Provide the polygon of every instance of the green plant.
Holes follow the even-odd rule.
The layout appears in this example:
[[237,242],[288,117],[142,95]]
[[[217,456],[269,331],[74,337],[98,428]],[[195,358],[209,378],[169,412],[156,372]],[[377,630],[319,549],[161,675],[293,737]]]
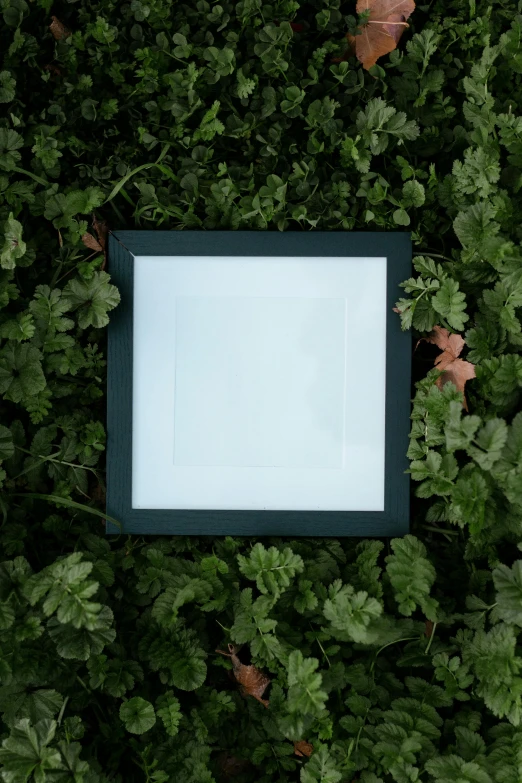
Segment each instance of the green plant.
[[[397,49],[367,72],[352,58],[342,62],[346,32],[356,30],[355,9],[335,0],[172,3],[168,0],[57,4],[44,0],[0,0],[0,397],[0,481],[0,774],[7,783],[73,780],[78,783],[194,781],[365,783],[518,783],[521,778],[522,478],[521,347],[522,17],[516,0],[439,0],[416,9]],[[438,325],[465,338],[464,359],[476,366],[465,395],[449,382],[439,386],[434,347],[424,340],[413,353],[415,386],[409,454],[414,488],[412,535],[394,541],[302,539],[106,538],[104,531],[104,464],[105,326],[119,300],[103,251],[100,219],[115,228],[294,230],[410,229],[415,247],[414,276],[404,283],[396,317],[420,339]],[[240,664],[262,670],[271,682],[263,694],[269,707],[239,689],[231,658],[215,652],[234,644]],[[313,745],[310,758],[294,751]]]

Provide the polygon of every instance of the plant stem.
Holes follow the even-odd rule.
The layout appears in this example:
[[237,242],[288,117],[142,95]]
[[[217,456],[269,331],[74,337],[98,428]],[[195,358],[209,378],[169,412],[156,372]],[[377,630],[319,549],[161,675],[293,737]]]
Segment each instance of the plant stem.
[[427,655],[428,654],[434,638],[435,632],[437,626],[437,622],[434,622],[430,638],[427,646],[425,650],[425,654]]

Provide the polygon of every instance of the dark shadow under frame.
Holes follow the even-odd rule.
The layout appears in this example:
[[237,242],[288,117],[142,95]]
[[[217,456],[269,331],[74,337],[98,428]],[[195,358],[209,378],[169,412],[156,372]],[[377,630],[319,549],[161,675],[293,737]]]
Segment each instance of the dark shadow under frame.
[[[410,234],[406,232],[368,232],[142,231],[112,232],[109,237],[109,272],[121,295],[121,303],[111,315],[108,336],[107,453],[107,514],[120,521],[124,533],[178,535],[295,536],[330,537],[352,536],[369,537],[401,536],[409,531],[409,482],[407,452],[409,430],[411,367],[411,335],[401,331],[399,318],[392,310],[399,294],[398,284],[410,276],[412,255]],[[305,511],[132,509],[133,282],[134,278],[134,255],[158,256],[266,256],[387,257],[387,275],[385,446],[385,511]],[[106,533],[122,532],[112,523],[106,522]]]

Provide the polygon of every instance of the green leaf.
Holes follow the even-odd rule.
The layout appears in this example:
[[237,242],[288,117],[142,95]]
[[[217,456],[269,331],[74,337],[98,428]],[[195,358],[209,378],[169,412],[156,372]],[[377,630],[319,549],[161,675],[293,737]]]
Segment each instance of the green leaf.
[[429,774],[433,776],[435,783],[493,783],[493,780],[485,770],[475,762],[468,762],[456,755],[450,755],[431,759],[426,762],[425,768]]
[[10,71],[5,70],[0,72],[0,103],[10,103],[15,97],[16,80],[12,76]]
[[277,620],[270,618],[268,615],[273,606],[273,600],[267,596],[261,596],[253,602],[252,599],[252,589],[247,588],[241,591],[239,598],[239,602],[235,610],[234,618],[234,622],[230,630],[231,639],[235,642],[241,644],[252,641],[256,638],[257,634],[261,634],[265,637],[273,631],[277,625]]
[[193,194],[198,194],[198,180],[197,176],[193,173],[189,172],[183,176],[180,182],[180,187],[185,190]]
[[454,480],[458,473],[458,466],[455,457],[451,454],[447,454],[443,457],[437,452],[429,450],[424,460],[414,460],[410,466],[410,471],[412,476],[415,480],[424,482],[417,489],[417,495],[421,497],[430,497],[435,494],[444,496],[451,494],[454,486]]
[[501,457],[494,465],[491,471],[497,481],[499,482],[509,501],[522,506],[522,412],[515,416],[508,430],[508,436]]
[[488,708],[499,718],[505,717],[514,725],[519,725],[522,717],[522,688],[520,684],[520,672],[522,668],[522,661],[515,653],[516,639],[514,626],[499,622],[488,632],[481,630],[476,631],[472,639],[466,640],[463,646],[463,662],[471,668],[478,680],[475,684],[474,692],[483,699]]
[[14,455],[15,448],[13,440],[13,434],[11,430],[4,426],[0,424],[0,460],[5,460],[10,458]]
[[468,525],[471,535],[477,535],[484,528],[486,516],[486,503],[490,496],[490,492],[487,482],[479,470],[467,465],[466,469],[461,472],[451,495],[451,509],[457,520],[461,526]]
[[135,734],[143,734],[154,726],[156,719],[154,708],[151,703],[140,697],[135,697],[121,704],[119,715],[128,732]]
[[493,571],[493,579],[496,591],[496,600],[497,604],[496,611],[499,617],[507,623],[511,623],[522,627],[522,560],[517,560],[510,569],[504,565],[497,566]]
[[465,295],[460,291],[458,282],[450,278],[446,278],[443,282],[437,294],[432,299],[433,308],[444,317],[452,328],[458,331],[463,331],[465,323],[469,320],[469,316],[465,313],[466,305]]
[[90,98],[87,98],[82,101],[81,108],[81,113],[83,118],[88,121],[94,121],[96,118],[96,107],[99,102]]
[[12,626],[14,622],[15,618],[15,612],[13,607],[9,604],[1,602],[0,605],[0,630],[6,630]]
[[437,617],[438,602],[429,596],[430,591],[436,576],[435,569],[426,557],[426,548],[417,538],[408,534],[402,539],[395,539],[390,542],[394,554],[386,558],[387,565],[386,570],[391,582],[398,605],[399,611],[406,616],[411,616],[416,607],[420,607],[428,619],[435,621]]
[[194,140],[198,140],[211,141],[216,135],[220,135],[225,131],[225,126],[221,121],[216,118],[221,106],[220,101],[214,101],[211,108],[206,112],[201,121],[199,129],[194,134]]
[[14,130],[0,128],[0,170],[8,171],[12,171],[21,159],[21,155],[18,151],[24,144],[22,136]]
[[205,662],[206,654],[202,648],[196,646],[193,640],[189,641],[188,637],[181,636],[179,647],[173,649],[169,663],[170,677],[170,683],[181,690],[190,691],[194,690],[200,687],[205,680],[207,672],[207,667]]
[[229,75],[233,73],[236,67],[235,60],[235,55],[233,49],[226,47],[222,49],[218,49],[217,47],[212,46],[205,49],[203,53],[204,58],[209,62],[209,67],[217,73],[221,77]]
[[95,272],[90,280],[83,280],[79,278],[69,281],[63,292],[69,310],[79,310],[78,319],[79,326],[83,329],[93,326],[97,329],[107,325],[109,321],[107,313],[118,305],[120,301],[120,295],[116,287],[110,284],[110,276],[105,272]]
[[449,413],[445,429],[446,447],[450,453],[460,449],[467,449],[471,443],[481,422],[479,416],[462,416],[463,412],[462,404],[458,401],[451,401],[449,404]]
[[2,742],[2,747],[0,751],[0,764],[2,768],[2,776],[6,783],[25,783],[34,774],[34,781],[45,781],[46,771],[57,770],[61,764],[61,757],[59,752],[56,748],[48,747],[53,739],[57,728],[56,722],[48,719],[40,721],[32,727],[28,718],[19,721],[12,730],[10,736]]
[[323,745],[314,751],[310,759],[302,769],[300,775],[300,779],[301,783],[337,783],[341,780],[342,776],[329,752],[327,747]]
[[410,180],[403,185],[401,202],[404,207],[419,207],[423,205],[425,201],[425,190],[423,185],[416,180]]
[[490,470],[497,461],[499,460],[508,435],[508,429],[506,423],[503,419],[496,418],[488,421],[483,428],[479,431],[474,440],[475,445],[471,444],[467,450],[470,457],[472,457],[483,470]]
[[393,219],[396,224],[406,226],[410,224],[410,218],[408,214],[404,208],[400,208],[395,210],[393,214]]
[[511,728],[504,736],[501,735],[497,737],[490,747],[487,760],[489,771],[499,783],[518,783],[522,775],[522,731]]
[[32,726],[40,720],[56,718],[64,702],[63,696],[55,690],[42,688],[32,691],[22,684],[5,685],[0,688],[0,708],[3,713],[3,719],[8,725],[12,725],[21,719],[28,718]]
[[64,317],[64,313],[69,309],[69,301],[64,297],[59,289],[51,289],[45,285],[39,285],[36,289],[34,297],[29,305],[29,309],[36,321],[37,328],[44,330],[49,336],[53,336],[56,332],[61,333],[71,329],[74,325],[74,320]]
[[250,580],[255,580],[260,593],[278,595],[289,586],[293,577],[304,569],[304,564],[301,557],[293,553],[288,547],[281,551],[274,547],[267,549],[259,541],[252,549],[248,558],[242,555],[238,555],[238,561],[241,572]]
[[382,614],[383,608],[379,601],[371,597],[364,591],[356,592],[351,585],[342,585],[341,580],[336,580],[330,587],[328,593],[329,597],[325,602],[323,612],[334,628],[345,632],[348,638],[357,643],[367,643],[372,640],[371,629],[372,622]]
[[75,552],[67,557],[54,563],[28,579],[24,586],[24,594],[33,606],[45,596],[47,595],[43,608],[45,615],[49,616],[56,611],[62,601],[69,596],[74,588],[81,588],[93,567],[92,562],[81,562],[82,552]]
[[176,578],[178,585],[175,587],[170,587],[156,599],[152,611],[152,616],[161,624],[167,626],[176,622],[178,615],[178,610],[187,603],[195,601],[199,603],[203,603],[211,597],[213,590],[212,584],[200,578],[191,578],[187,575]]
[[414,140],[419,134],[419,126],[412,120],[408,120],[405,112],[397,112],[395,108],[387,105],[383,98],[377,97],[370,100],[363,111],[359,112],[356,123],[358,131],[373,154],[380,154],[388,147],[389,136],[394,137],[401,143],[406,140]]
[[455,182],[455,188],[465,194],[476,194],[482,198],[486,198],[495,191],[495,185],[500,177],[499,152],[492,147],[486,148],[481,146],[477,148],[469,147],[464,153],[464,162],[458,161],[454,162],[452,171]]
[[29,399],[45,388],[46,381],[41,364],[41,355],[37,348],[26,343],[20,344],[8,343],[0,352],[0,391],[6,399],[16,403]]
[[19,313],[16,318],[5,322],[0,327],[0,337],[12,340],[19,342],[30,339],[35,335],[35,327],[33,321],[33,316],[29,313]]
[[287,709],[291,713],[318,715],[322,710],[328,697],[327,693],[321,688],[322,682],[321,674],[316,671],[319,664],[318,660],[314,658],[304,658],[300,650],[295,650],[290,653],[288,660],[288,686]]
[[182,717],[181,709],[179,700],[175,697],[173,691],[168,691],[157,698],[156,707],[156,713],[161,720],[168,736],[173,737],[177,735]]
[[50,638],[54,641],[58,655],[62,658],[87,661],[91,655],[99,654],[106,645],[114,641],[116,633],[112,626],[113,614],[108,606],[103,606],[94,618],[90,618],[89,625],[76,629],[71,625],[61,623],[57,618],[53,617],[47,622],[47,628]]
[[25,255],[27,248],[26,244],[22,238],[22,224],[14,218],[12,211],[3,225],[3,243],[0,249],[0,264],[3,269],[14,269],[16,265],[16,261]]
[[70,742],[60,741],[58,744],[62,757],[60,768],[61,772],[60,777],[65,778],[69,777],[75,783],[83,781],[85,775],[90,771],[89,764],[79,758],[82,748],[79,742]]
[[453,223],[454,230],[462,245],[466,248],[477,249],[488,239],[495,235],[499,231],[500,227],[498,223],[493,220],[497,213],[497,209],[488,202],[484,201],[476,204],[458,213]]
[[299,593],[294,602],[294,607],[299,613],[304,614],[308,611],[313,611],[316,607],[318,603],[318,599],[313,590],[313,583],[309,580],[300,579],[298,583],[298,589]]

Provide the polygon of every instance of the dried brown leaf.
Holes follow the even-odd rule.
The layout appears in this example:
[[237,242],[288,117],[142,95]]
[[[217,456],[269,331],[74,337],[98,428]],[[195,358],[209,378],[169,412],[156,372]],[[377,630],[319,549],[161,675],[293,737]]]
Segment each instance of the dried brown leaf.
[[56,40],[60,40],[69,37],[72,33],[65,26],[56,16],[52,16],[52,22],[49,28],[53,36]]
[[358,0],[356,8],[358,14],[370,11],[368,22],[361,30],[361,34],[354,37],[347,35],[347,39],[351,43],[355,42],[356,55],[366,70],[370,69],[378,59],[395,49],[404,30],[409,26],[406,21],[415,9],[415,0]]
[[[465,344],[464,338],[457,334],[450,334],[447,329],[436,325],[433,329],[429,337],[424,339],[440,348],[444,353],[453,360],[459,357]],[[437,364],[440,357],[438,357]]]
[[97,483],[93,488],[91,492],[91,499],[95,501],[99,505],[105,507],[106,497],[106,493],[104,488],[101,484]]
[[92,219],[92,225],[97,235],[97,239],[87,232],[82,236],[82,240],[85,246],[96,252],[103,253],[104,259],[100,269],[105,269],[107,258],[107,238],[109,229],[106,220],[99,221],[93,212]]
[[236,680],[240,687],[240,692],[245,696],[251,696],[268,708],[269,701],[261,697],[271,681],[263,672],[253,665],[244,665],[239,659],[236,653],[237,649],[234,645],[228,644],[229,653],[219,650],[215,651],[230,658],[233,666],[233,673]]
[[85,233],[81,238],[84,245],[88,248],[95,251],[99,252],[103,252],[103,249],[100,243],[89,233]]
[[99,221],[93,213],[93,226],[95,230],[100,244],[103,250],[105,251],[108,232],[108,226],[106,220]]
[[305,756],[310,757],[313,751],[313,745],[303,740],[294,743],[294,751],[297,756]]
[[63,71],[58,67],[51,63],[44,66],[44,70],[50,72],[52,77],[53,76],[61,76],[63,75]]
[[[464,394],[465,385],[467,381],[476,378],[474,364],[459,358],[460,354],[465,345],[464,339],[459,335],[450,333],[443,327],[435,326],[430,336],[422,339],[437,346],[442,351],[435,360],[435,366],[444,373],[437,380],[437,385],[440,389],[446,382],[451,382]],[[467,403],[464,395],[464,407],[467,411]]]

